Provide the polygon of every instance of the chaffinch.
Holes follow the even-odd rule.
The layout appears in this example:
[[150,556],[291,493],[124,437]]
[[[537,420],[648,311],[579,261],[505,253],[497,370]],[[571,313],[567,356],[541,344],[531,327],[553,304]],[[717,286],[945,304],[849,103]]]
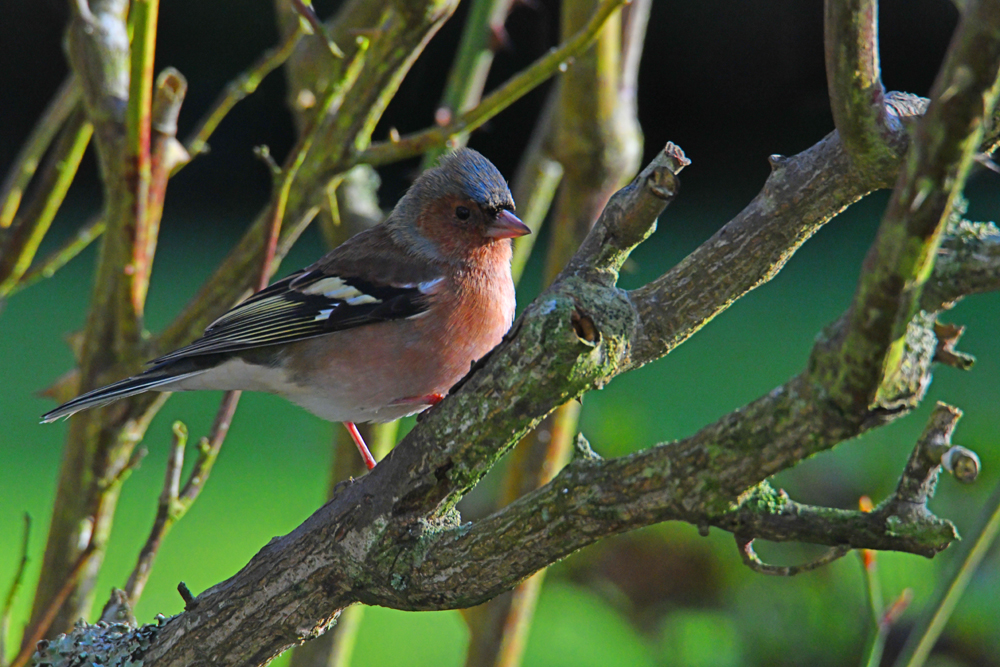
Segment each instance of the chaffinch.
[[195,342],[152,361],[150,368],[140,374],[84,394],[43,415],[43,423],[147,391],[250,390],[278,394],[326,420],[344,422],[370,470],[376,464],[353,423],[389,421],[421,411],[438,402],[470,368],[470,364],[498,344],[512,323],[516,303],[511,272],[512,239],[531,232],[513,213],[514,203],[506,182],[493,164],[473,149],[459,149],[419,177],[382,224],[361,232],[311,265],[254,294],[211,324]]

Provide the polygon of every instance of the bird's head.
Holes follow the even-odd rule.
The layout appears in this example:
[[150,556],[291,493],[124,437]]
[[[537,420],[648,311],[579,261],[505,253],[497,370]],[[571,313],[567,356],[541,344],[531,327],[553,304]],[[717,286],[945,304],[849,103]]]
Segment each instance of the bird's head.
[[514,215],[514,202],[505,179],[491,162],[475,150],[463,148],[442,158],[438,166],[423,173],[400,201],[392,215],[394,225],[411,228],[408,232],[416,232],[426,242],[419,245],[445,259],[458,259],[493,245],[509,250],[509,239],[531,233],[530,229]]

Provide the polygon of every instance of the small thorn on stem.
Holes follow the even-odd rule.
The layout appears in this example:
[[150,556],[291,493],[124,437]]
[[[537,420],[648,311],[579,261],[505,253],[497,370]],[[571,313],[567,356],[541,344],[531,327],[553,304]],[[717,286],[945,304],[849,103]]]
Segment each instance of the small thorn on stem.
[[185,582],[182,581],[178,583],[177,589],[185,604],[185,610],[189,611],[196,607],[198,603],[196,599],[187,586]]
[[266,145],[261,145],[254,147],[253,152],[256,157],[265,163],[275,178],[280,177],[282,172],[281,168],[271,155],[269,147]]

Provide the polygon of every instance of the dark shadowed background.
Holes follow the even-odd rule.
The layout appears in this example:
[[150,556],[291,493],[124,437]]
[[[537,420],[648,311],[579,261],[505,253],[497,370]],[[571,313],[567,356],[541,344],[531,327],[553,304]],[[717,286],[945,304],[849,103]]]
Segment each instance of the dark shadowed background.
[[[545,585],[525,665],[847,665],[859,662],[868,622],[858,560],[852,555],[822,570],[791,580],[767,578],[744,569],[728,533],[701,538],[690,525],[662,525],[600,544],[560,563]],[[640,77],[639,108],[648,157],[669,139],[681,145],[694,164],[682,174],[682,195],[660,220],[660,231],[634,255],[623,284],[633,287],[663,272],[738,212],[756,194],[768,172],[767,155],[802,151],[833,129],[823,72],[821,0],[659,2],[654,4]],[[857,204],[806,245],[776,280],[745,298],[665,360],[624,377],[586,398],[582,428],[599,452],[609,457],[686,435],[774,387],[802,368],[816,332],[845,309],[886,199],[884,192]],[[247,395],[217,467],[201,499],[168,537],[137,615],[142,621],[181,610],[176,583],[184,579],[195,593],[233,573],[274,535],[289,531],[323,501],[333,427],[270,396]],[[55,278],[15,296],[0,313],[0,588],[15,570],[22,511],[35,517],[28,582],[16,607],[14,630],[20,632],[40,562],[65,425],[39,426],[36,418],[52,404],[33,395],[73,365],[64,336],[83,325],[94,254],[89,250]],[[863,493],[877,501],[890,491],[934,400],[946,400],[966,410],[955,440],[981,454],[985,471],[973,488],[943,479],[933,508],[967,531],[999,476],[1000,460],[1000,297],[991,294],[960,304],[949,319],[970,326],[962,347],[980,358],[971,374],[941,367],[924,408],[906,419],[806,463],[776,480],[798,500],[852,508]],[[293,141],[281,75],[275,73],[228,117],[210,141],[213,150],[184,169],[169,185],[161,242],[149,298],[148,325],[156,330],[178,311],[268,198],[271,177],[250,149],[265,143],[280,157]],[[179,134],[184,137],[226,83],[277,39],[269,1],[162,2],[156,69],[174,65],[190,82]],[[60,45],[67,6],[58,0],[0,0],[0,170],[5,170],[67,70]],[[174,396],[148,430],[149,457],[126,484],[99,591],[123,584],[152,520],[173,419],[183,419],[197,436],[206,431],[218,400],[214,394]],[[927,94],[958,13],[947,0],[883,1],[880,19],[883,76],[888,89]],[[412,614],[376,609],[365,613],[355,665],[459,665],[464,652],[465,628],[457,612]],[[1000,579],[995,548],[950,622],[936,665],[1000,665]],[[430,125],[465,12],[462,6],[413,67],[375,135],[382,139],[392,125],[404,133]],[[537,1],[516,7],[507,24],[511,45],[496,58],[490,88],[544,53],[557,40],[557,4]],[[544,86],[489,123],[470,142],[510,177],[544,98]],[[929,597],[948,562],[949,551],[933,561],[896,554],[879,555],[886,598],[893,599],[906,587],[914,588],[913,606],[890,641],[890,650]],[[48,244],[70,233],[100,207],[100,193],[93,156],[89,155]],[[978,172],[969,185],[971,219],[997,219],[1000,209],[1000,176]],[[413,161],[383,170],[382,206],[390,207],[413,176]],[[306,234],[279,274],[309,262],[323,252],[317,235]],[[808,547],[763,545],[763,556],[787,564],[816,552]],[[539,289],[537,269],[518,290],[522,305]],[[334,4],[316,3],[323,17]]]

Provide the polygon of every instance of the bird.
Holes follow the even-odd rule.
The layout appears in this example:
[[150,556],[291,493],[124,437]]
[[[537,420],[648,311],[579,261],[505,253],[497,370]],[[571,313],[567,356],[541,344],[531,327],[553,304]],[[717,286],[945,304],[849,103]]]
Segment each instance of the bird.
[[472,364],[497,345],[513,323],[516,297],[511,273],[512,239],[531,232],[517,216],[509,186],[497,168],[478,151],[462,148],[444,156],[437,165],[419,176],[381,224],[360,232],[313,263],[248,297],[209,325],[198,340],[149,362],[145,372],[88,392],[42,415],[43,424],[148,391],[247,390],[275,393],[328,421],[345,423],[369,471],[376,464],[355,425],[360,422],[386,422],[420,412],[441,401],[451,387],[469,371]]

